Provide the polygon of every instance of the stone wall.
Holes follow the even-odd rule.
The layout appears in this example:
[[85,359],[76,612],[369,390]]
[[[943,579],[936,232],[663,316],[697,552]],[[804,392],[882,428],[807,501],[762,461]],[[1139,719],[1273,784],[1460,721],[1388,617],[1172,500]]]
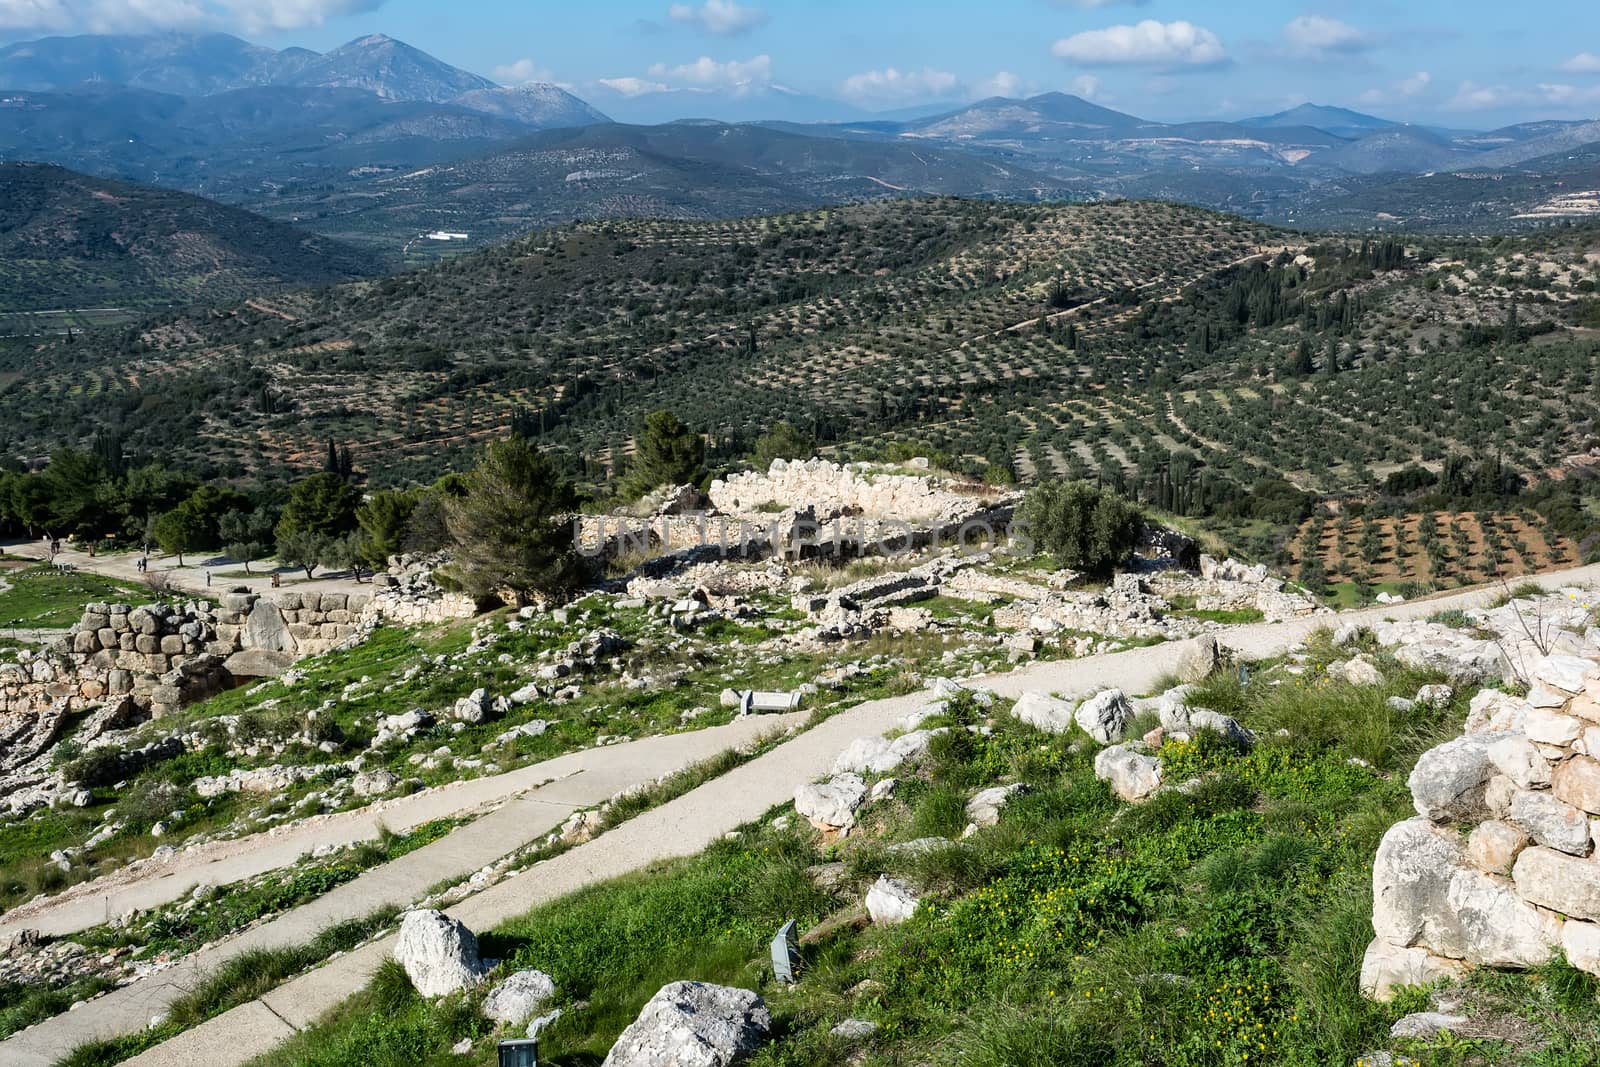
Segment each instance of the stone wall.
[[707,494],[718,511],[732,515],[756,513],[765,508],[814,508],[818,515],[857,515],[898,520],[916,524],[934,524],[961,520],[997,497],[981,485],[955,485],[934,477],[885,473],[863,463],[844,466],[821,459],[803,461],[775,460],[766,473],[743,472],[712,482]]
[[1524,630],[1521,642],[1507,636],[1491,650],[1465,635],[1411,633],[1416,624],[1388,628],[1423,640],[1405,643],[1399,658],[1477,680],[1496,675],[1529,686],[1526,698],[1489,688],[1473,697],[1465,734],[1422,755],[1408,781],[1418,816],[1391,827],[1381,843],[1373,868],[1374,938],[1364,959],[1360,983],[1366,994],[1388,1000],[1397,988],[1457,975],[1473,966],[1524,968],[1548,963],[1560,951],[1577,968],[1600,975],[1600,856],[1596,852],[1596,831],[1600,824],[1600,635],[1590,626],[1587,610],[1550,609],[1548,601],[1506,607],[1517,619],[1495,620],[1495,612],[1483,613],[1486,625],[1497,631]]

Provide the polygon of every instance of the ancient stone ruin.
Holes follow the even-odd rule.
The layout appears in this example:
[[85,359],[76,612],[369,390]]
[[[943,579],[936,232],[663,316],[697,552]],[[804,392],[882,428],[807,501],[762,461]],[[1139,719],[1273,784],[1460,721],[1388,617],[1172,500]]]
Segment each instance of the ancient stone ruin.
[[1600,861],[1594,842],[1600,806],[1600,632],[1592,628],[1586,609],[1549,607],[1549,600],[1516,602],[1486,614],[1497,639],[1484,639],[1426,624],[1394,626],[1378,637],[1385,643],[1404,644],[1401,658],[1449,671],[1460,681],[1505,681],[1529,689],[1526,697],[1488,688],[1474,696],[1464,735],[1424,753],[1408,781],[1418,815],[1389,829],[1374,862],[1374,939],[1365,956],[1361,977],[1363,992],[1387,1000],[1397,988],[1457,975],[1472,966],[1524,968],[1548,963],[1560,951],[1574,967],[1600,975]]

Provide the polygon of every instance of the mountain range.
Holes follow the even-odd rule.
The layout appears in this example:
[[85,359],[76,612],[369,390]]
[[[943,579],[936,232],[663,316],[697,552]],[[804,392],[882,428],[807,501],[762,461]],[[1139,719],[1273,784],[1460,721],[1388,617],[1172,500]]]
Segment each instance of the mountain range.
[[[624,127],[564,88],[543,84],[504,87],[380,34],[326,52],[264,48],[225,34],[58,37],[0,48],[0,160],[39,160],[98,175],[181,189],[392,253],[429,248],[417,235],[438,228],[471,233],[474,243],[574,217],[657,215],[684,218],[796,209],[857,199],[940,193],[1015,199],[1171,198],[1282,223],[1337,216],[1342,224],[1386,228],[1397,214],[1382,207],[1387,184],[1408,204],[1429,184],[1397,186],[1430,174],[1560,167],[1564,181],[1600,190],[1584,148],[1600,142],[1600,122],[1532,122],[1485,132],[1411,126],[1343,108],[1312,104],[1236,121],[1158,123],[1065,93],[987,99],[930,113],[923,110],[821,123],[794,120],[819,111],[815,100],[774,85],[745,102],[753,122],[674,122]],[[1586,214],[1582,197],[1532,203],[1495,196],[1507,213],[1475,224],[1512,227]],[[657,101],[692,113],[697,96],[687,91]],[[1545,187],[1537,181],[1508,186],[1531,194]],[[1377,205],[1363,220],[1354,205]]]
[[279,88],[360,90],[384,100],[447,104],[504,117],[538,128],[609,121],[599,111],[554,85],[538,84],[507,89],[486,78],[449,65],[405,43],[380,34],[360,38],[324,54],[296,47],[279,51],[258,46],[229,35],[168,33],[159,35],[54,37],[0,48],[0,88],[52,92],[77,90],[86,85],[109,85],[183,97],[206,97],[239,89]]

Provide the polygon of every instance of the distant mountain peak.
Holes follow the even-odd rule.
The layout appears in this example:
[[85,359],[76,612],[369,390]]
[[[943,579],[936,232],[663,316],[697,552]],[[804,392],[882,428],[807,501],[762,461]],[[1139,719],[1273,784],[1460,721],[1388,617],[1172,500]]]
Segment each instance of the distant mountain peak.
[[1238,125],[1253,128],[1275,128],[1301,126],[1310,127],[1347,138],[1359,137],[1373,132],[1396,127],[1399,123],[1338,106],[1314,104],[1309,102],[1271,115],[1242,119]]

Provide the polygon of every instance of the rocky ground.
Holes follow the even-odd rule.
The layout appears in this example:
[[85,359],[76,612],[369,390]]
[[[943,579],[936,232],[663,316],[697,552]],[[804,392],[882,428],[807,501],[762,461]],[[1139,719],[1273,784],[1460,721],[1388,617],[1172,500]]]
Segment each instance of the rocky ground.
[[[418,628],[368,625],[353,641],[268,680],[141,723],[137,710],[120,701],[85,719],[63,713],[58,723],[30,719],[26,737],[48,739],[25,753],[28,784],[0,823],[0,849],[13,858],[3,892],[20,916],[48,903],[64,886],[114,878],[121,886],[159,875],[176,857],[208,855],[270,829],[279,835],[320,818],[448,782],[497,774],[566,751],[725,722],[740,715],[800,707],[820,713],[874,695],[918,688],[925,676],[984,673],[1032,658],[1072,657],[1202,633],[1226,619],[1281,618],[1318,610],[1262,570],[1206,559],[1198,572],[1181,571],[1158,553],[1108,586],[1002,553],[928,549],[912,555],[841,562],[659,560],[561,610],[495,614],[473,622]],[[194,915],[238,900],[237,928],[268,918],[310,890],[261,892],[296,880],[269,876],[145,912],[116,915],[106,926],[57,941],[32,937],[17,922],[0,986],[9,981],[85,995],[111,984],[124,984],[212,942]],[[7,654],[27,674],[39,654],[20,648]],[[330,861],[314,867],[349,875],[353,865]],[[583,824],[554,836],[581,840]]]

